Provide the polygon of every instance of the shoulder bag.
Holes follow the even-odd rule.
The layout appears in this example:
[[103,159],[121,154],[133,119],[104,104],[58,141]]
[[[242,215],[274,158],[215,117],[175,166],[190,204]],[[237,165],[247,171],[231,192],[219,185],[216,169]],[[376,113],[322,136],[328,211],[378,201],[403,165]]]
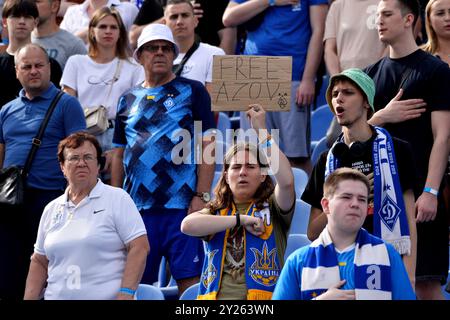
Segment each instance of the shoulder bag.
[[37,135],[32,140],[32,146],[28,154],[24,167],[16,166],[11,166],[0,169],[0,207],[18,207],[22,205],[24,201],[24,194],[26,183],[26,179],[37,151],[41,144],[43,135],[51,115],[63,93],[61,90],[58,93],[52,101],[50,106],[47,111],[44,119],[41,124]]
[[[89,107],[84,108],[84,112],[86,123],[87,132],[93,135],[99,135],[105,132],[109,128],[108,113],[106,108],[103,104],[99,106]],[[122,61],[123,60],[119,59],[114,76],[113,76],[108,94],[106,98],[105,103],[106,104],[110,96],[114,84],[119,78]]]

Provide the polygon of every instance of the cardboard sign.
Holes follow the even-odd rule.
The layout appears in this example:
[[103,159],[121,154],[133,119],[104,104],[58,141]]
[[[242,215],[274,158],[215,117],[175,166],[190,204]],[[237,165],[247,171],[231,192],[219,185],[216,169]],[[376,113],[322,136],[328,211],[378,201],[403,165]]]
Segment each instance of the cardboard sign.
[[213,65],[213,72],[212,91],[211,98],[213,111],[232,111],[247,110],[249,104],[257,103],[261,104],[266,111],[289,111],[290,107],[291,91],[292,57],[270,56],[254,56],[232,55],[227,55],[223,56],[214,56]]

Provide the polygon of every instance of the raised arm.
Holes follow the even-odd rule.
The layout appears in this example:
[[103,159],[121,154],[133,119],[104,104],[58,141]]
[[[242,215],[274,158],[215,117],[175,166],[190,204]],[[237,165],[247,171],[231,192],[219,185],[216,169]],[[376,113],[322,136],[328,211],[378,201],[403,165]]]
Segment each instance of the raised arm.
[[247,115],[250,120],[253,129],[257,131],[260,144],[260,151],[263,151],[268,161],[271,170],[276,180],[276,184],[274,194],[276,201],[279,206],[283,211],[287,211],[292,207],[295,200],[294,178],[293,175],[289,160],[279,148],[274,138],[267,139],[269,138],[266,127],[265,112],[261,105],[257,104],[249,105],[249,110],[247,111]]
[[[239,4],[231,0],[228,5],[224,12],[223,19],[223,24],[227,27],[235,27],[249,20],[260,13],[266,9],[270,7],[270,0],[251,0],[244,2],[246,3]],[[283,6],[288,5],[297,4],[299,0],[275,0],[275,6]]]

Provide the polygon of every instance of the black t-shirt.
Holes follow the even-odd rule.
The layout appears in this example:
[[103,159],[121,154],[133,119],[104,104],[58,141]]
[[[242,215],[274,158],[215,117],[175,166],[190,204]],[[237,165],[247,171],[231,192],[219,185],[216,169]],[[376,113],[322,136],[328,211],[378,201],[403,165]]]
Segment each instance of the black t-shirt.
[[[408,143],[399,139],[393,138],[393,142],[400,182],[401,187],[403,191],[413,189],[415,172],[415,167],[410,146]],[[314,168],[304,192],[301,198],[313,207],[321,209],[321,200],[323,196],[323,186],[325,178],[325,169],[327,156],[328,152],[323,152]],[[370,140],[364,144],[364,151],[362,155],[358,157],[353,156],[348,159],[341,162],[340,167],[350,167],[358,170],[366,175],[373,173],[372,148],[372,142],[376,135],[374,134]],[[363,227],[371,233],[373,230],[373,214],[371,213],[366,218]],[[373,198],[368,205],[373,207]]]
[[202,42],[207,43],[211,45],[218,46],[220,45],[220,39],[218,33],[221,30],[225,28],[222,21],[223,14],[230,0],[196,0],[196,2],[200,3],[203,10],[204,11],[203,16],[199,21],[199,23],[195,31],[198,36]]
[[[409,142],[411,146],[417,168],[415,191],[416,197],[421,194],[427,175],[429,158],[434,141],[431,126],[431,112],[441,110],[450,110],[450,69],[447,64],[420,49],[407,56],[399,59],[384,58],[372,65],[367,67],[365,71],[374,81],[376,85],[375,107],[377,111],[385,107],[398,92],[401,85],[405,89],[401,99],[423,98],[427,104],[426,111],[418,118],[398,123],[388,124],[384,127],[393,136]],[[412,70],[407,77],[408,69]]]
[[[21,83],[17,80],[14,61],[14,56],[5,52],[0,55],[0,109],[7,103],[11,101],[17,97],[22,87]],[[51,58],[50,57],[51,69],[51,82],[59,87],[60,80],[62,75],[61,67],[57,61]]]
[[163,17],[164,13],[163,6],[165,6],[166,1],[162,0],[163,1],[153,0],[145,0],[142,5],[135,19],[134,24],[140,26],[148,24],[162,17]]
[[[202,42],[217,46],[220,46],[220,39],[218,35],[218,31],[225,28],[222,22],[222,16],[228,4],[229,0],[196,0],[197,3],[200,3],[203,11],[203,17],[199,19],[199,23],[195,31]],[[166,0],[145,0],[135,19],[134,24],[140,26],[148,24],[164,16],[164,12],[163,8],[166,4]]]

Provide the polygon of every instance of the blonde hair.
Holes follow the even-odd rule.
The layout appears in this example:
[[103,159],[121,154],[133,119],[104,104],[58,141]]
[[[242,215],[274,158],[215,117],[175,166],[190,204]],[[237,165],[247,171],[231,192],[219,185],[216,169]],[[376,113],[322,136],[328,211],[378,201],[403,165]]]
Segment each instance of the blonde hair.
[[431,13],[431,9],[432,5],[438,1],[440,0],[430,0],[427,5],[425,11],[425,25],[426,31],[428,38],[427,42],[420,47],[425,51],[430,53],[434,55],[437,51],[439,48],[439,41],[437,37],[437,35],[431,24],[431,18],[430,20]]

